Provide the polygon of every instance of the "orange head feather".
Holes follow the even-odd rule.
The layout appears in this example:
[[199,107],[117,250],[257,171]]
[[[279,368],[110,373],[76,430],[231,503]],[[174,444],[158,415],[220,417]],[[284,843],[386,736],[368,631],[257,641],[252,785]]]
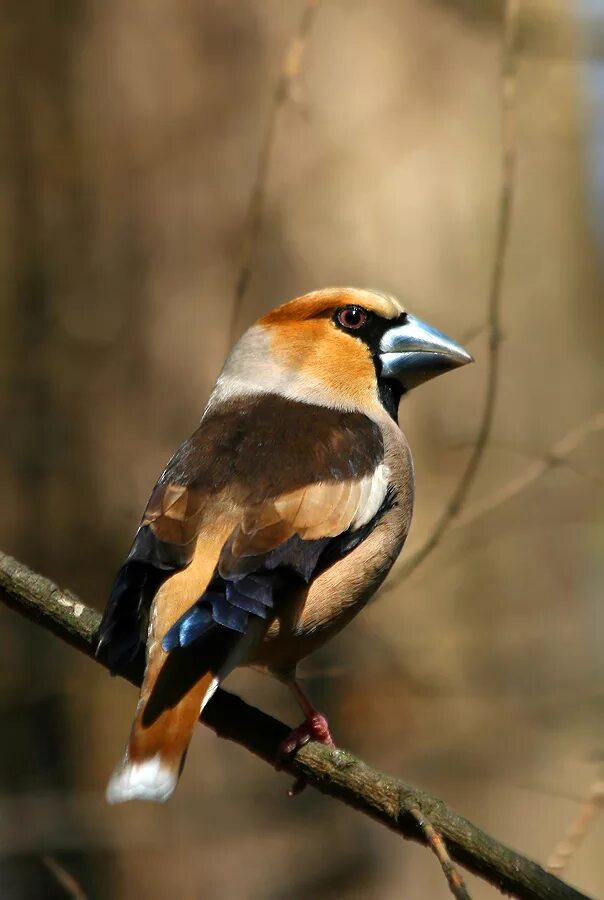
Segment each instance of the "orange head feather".
[[323,391],[338,405],[365,408],[379,408],[375,367],[370,348],[352,333],[348,333],[337,327],[333,319],[337,311],[350,306],[357,306],[383,320],[395,320],[404,313],[404,308],[397,300],[381,293],[350,288],[333,288],[313,292],[283,304],[260,319],[258,325],[270,335],[270,350],[278,366],[291,370],[302,381]]

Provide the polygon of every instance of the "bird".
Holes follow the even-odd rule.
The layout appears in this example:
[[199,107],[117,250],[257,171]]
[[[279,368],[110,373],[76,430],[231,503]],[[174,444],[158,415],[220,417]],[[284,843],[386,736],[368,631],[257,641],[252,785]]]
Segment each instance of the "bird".
[[329,288],[305,294],[269,311],[247,330],[229,353],[196,430],[176,451],[153,489],[129,554],[116,577],[99,629],[98,652],[114,672],[145,652],[144,676],[127,749],[109,781],[106,796],[111,804],[136,799],[165,802],[176,788],[197,719],[219,686],[236,667],[249,666],[266,671],[290,687],[305,718],[280,745],[280,759],[311,739],[334,746],[327,719],[313,706],[296,677],[297,663],[344,628],[377,591],[402,550],[411,522],[414,497],[414,470],[410,447],[398,423],[399,401],[412,389],[434,377],[472,362],[472,356],[459,344],[414,316],[394,297],[371,289]]

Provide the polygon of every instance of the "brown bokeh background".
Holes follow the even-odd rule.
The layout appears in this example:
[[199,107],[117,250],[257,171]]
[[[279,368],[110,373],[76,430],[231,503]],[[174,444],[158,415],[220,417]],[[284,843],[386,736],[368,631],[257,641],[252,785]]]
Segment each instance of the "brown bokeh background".
[[[304,0],[171,0],[5,1],[0,12],[0,397],[2,413],[0,547],[101,607],[159,470],[197,421],[227,350],[245,218],[282,60],[304,8]],[[487,354],[486,312],[499,196],[501,134],[498,99],[502,4],[493,0],[322,0],[308,36],[301,73],[276,122],[265,208],[248,291],[235,320],[236,334],[274,304],[316,287],[347,283],[392,291],[420,316],[469,344],[477,364],[421,388],[404,401],[399,418],[415,452],[418,500],[407,556],[421,545],[450,497],[471,451],[483,407]],[[331,645],[304,664],[307,680],[341,744],[382,768],[435,793],[499,838],[545,862],[600,771],[602,735],[602,434],[600,430],[511,499],[448,531],[438,548],[411,577],[394,585]],[[312,790],[292,802],[285,795],[287,780],[241,750],[198,728],[178,792],[167,806],[106,807],[103,787],[127,737],[135,691],[7,610],[0,609],[0,896],[13,900],[67,896],[43,859],[50,855],[75,875],[88,898],[169,897],[246,900],[446,898],[448,888],[432,855]],[[587,40],[570,1],[522,3],[516,109],[516,190],[503,292],[499,387],[491,438],[467,511],[547,456],[551,445],[602,409],[602,282],[589,157],[593,119],[582,64],[603,42]],[[604,896],[604,816],[591,829],[567,871],[568,878],[593,896]],[[254,673],[237,673],[230,684],[249,700],[294,724],[298,714],[282,687]],[[495,890],[470,878],[474,900],[496,896]]]

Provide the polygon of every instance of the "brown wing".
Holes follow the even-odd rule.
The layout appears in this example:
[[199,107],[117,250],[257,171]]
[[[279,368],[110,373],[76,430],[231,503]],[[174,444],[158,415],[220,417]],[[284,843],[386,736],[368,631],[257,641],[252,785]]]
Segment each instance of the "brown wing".
[[376,423],[359,413],[346,412],[295,402],[273,394],[228,401],[206,415],[196,432],[179,449],[163,473],[150,498],[128,559],[118,574],[100,629],[101,643],[113,643],[118,661],[137,649],[139,629],[151,601],[166,578],[192,564],[200,533],[216,525],[221,531],[226,519],[232,521],[234,529],[223,550],[219,569],[232,572],[251,571],[252,559],[277,547],[296,534],[305,541],[327,538],[347,529],[374,494],[373,477],[384,456],[382,433]]

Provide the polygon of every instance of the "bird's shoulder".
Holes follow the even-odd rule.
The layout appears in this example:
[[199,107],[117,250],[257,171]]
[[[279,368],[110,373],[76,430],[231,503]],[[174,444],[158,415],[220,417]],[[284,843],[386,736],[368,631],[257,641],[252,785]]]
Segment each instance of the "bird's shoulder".
[[228,485],[240,485],[243,490],[254,485],[257,493],[279,492],[314,481],[364,476],[383,461],[384,439],[380,425],[362,412],[337,409],[293,400],[273,393],[234,398],[210,408],[193,434],[178,448],[159,480],[157,487],[161,489],[176,485],[216,493]]

